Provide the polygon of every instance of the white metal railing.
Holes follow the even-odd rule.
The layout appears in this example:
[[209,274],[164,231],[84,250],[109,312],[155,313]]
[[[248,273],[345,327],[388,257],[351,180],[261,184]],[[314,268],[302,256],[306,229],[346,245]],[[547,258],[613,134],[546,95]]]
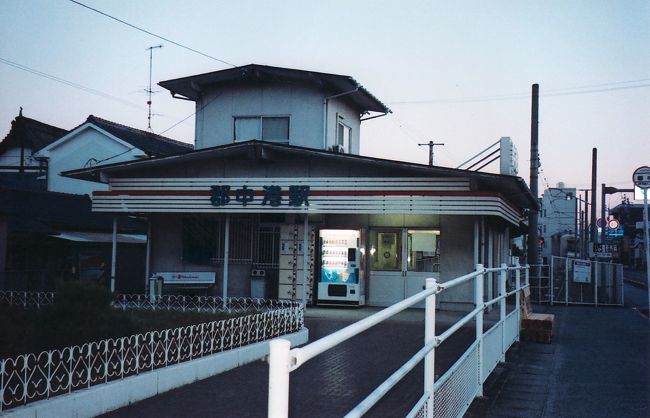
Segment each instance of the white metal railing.
[[[304,327],[304,310],[301,303],[288,301],[266,301],[262,311],[235,318],[111,339],[37,353],[27,354],[0,360],[0,412],[17,406],[145,372],[216,353],[299,331]],[[139,306],[133,304],[141,299],[122,298],[122,308],[133,307],[148,308],[146,304]],[[251,309],[258,300],[244,300],[233,305],[244,309]],[[186,306],[167,303],[166,307]],[[203,309],[203,304],[192,307]]]
[[[239,313],[254,312],[261,312],[269,310],[281,309],[293,307],[297,303],[290,300],[282,300],[242,297],[231,297],[224,299],[217,296],[152,295],[134,294],[115,294],[111,303],[112,307],[118,309],[137,309],[152,310],[208,312],[214,313],[219,312]],[[27,308],[37,308],[52,305],[56,296],[56,292],[6,291],[0,291],[0,306],[11,306]]]
[[25,308],[38,308],[45,306],[52,305],[54,301],[54,292],[19,291],[0,291],[0,306],[19,306]]
[[[348,413],[346,417],[360,417],[368,411],[392,388],[419,363],[424,359],[424,378],[422,396],[409,412],[407,417],[461,417],[476,396],[482,395],[483,383],[499,362],[504,361],[506,351],[519,338],[520,304],[519,292],[528,285],[528,267],[503,265],[498,268],[485,268],[479,264],[474,272],[440,284],[433,278],[426,279],[426,288],[421,292],[303,347],[291,349],[289,341],[281,338],[270,341],[268,417],[283,418],[288,417],[289,403],[289,379],[291,373],[316,356],[425,299],[425,331],[424,346],[362,401]],[[435,334],[435,305],[436,295],[446,290],[470,281],[474,282],[474,309],[441,334]],[[476,329],[474,342],[436,382],[434,378],[435,349],[470,321],[474,321]],[[483,293],[486,273],[499,273],[499,296],[485,302]],[[500,319],[487,333],[483,329],[483,316],[487,306],[499,304]],[[506,316],[506,298],[515,295],[515,309]],[[514,273],[514,289],[508,292],[506,284],[508,272]],[[525,270],[525,284],[521,284],[521,270]]]

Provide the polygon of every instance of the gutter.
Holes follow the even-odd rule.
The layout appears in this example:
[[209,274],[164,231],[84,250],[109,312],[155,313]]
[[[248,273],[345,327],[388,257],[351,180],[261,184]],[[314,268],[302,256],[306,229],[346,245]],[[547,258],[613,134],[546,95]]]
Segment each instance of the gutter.
[[324,108],[323,109],[323,150],[327,150],[327,124],[328,108],[328,104],[329,100],[357,92],[361,88],[358,85],[355,89],[337,94],[325,97],[323,101]]

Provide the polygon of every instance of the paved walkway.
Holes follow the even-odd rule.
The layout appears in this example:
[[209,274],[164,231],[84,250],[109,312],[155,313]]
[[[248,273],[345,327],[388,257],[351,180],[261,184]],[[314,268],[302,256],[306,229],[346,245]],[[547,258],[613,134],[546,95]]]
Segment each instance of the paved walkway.
[[[313,359],[290,375],[290,417],[341,417],[357,404],[422,347],[424,336],[424,312],[416,309],[402,312],[391,320],[377,326]],[[268,363],[256,362],[222,374],[163,394],[104,415],[108,417],[265,417],[267,413]],[[421,363],[366,416],[373,417],[392,417],[405,416],[422,395],[423,368]],[[310,332],[310,341],[320,338],[377,311],[375,308],[349,309],[315,308],[306,312],[306,325]],[[442,374],[473,341],[474,328],[464,328],[443,344],[436,352],[436,374]],[[450,322],[463,314],[444,313],[437,316],[438,333],[447,328]],[[485,326],[492,322],[497,313],[495,309]]]
[[572,306],[543,308],[537,307],[536,311],[546,311],[555,314],[556,335],[552,344],[519,343],[507,354],[507,361],[487,382],[485,397],[474,402],[467,416],[477,417],[650,417],[650,322],[638,311],[629,306],[617,308],[613,307],[596,308]]

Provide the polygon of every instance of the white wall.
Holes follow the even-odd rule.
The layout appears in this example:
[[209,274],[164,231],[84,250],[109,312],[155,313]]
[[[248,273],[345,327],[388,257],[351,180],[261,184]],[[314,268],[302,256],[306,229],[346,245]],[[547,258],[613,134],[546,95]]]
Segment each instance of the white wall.
[[[557,233],[562,233],[566,231],[574,233],[576,228],[576,188],[551,188],[545,190],[542,196],[542,208],[539,219],[539,226],[541,231],[540,236],[545,238],[545,244],[542,249],[542,256],[546,257],[550,257],[552,251],[551,236]],[[567,194],[571,194],[574,197],[570,200],[566,200]]]
[[322,115],[323,111],[322,96],[317,90],[306,86],[285,84],[279,85],[264,84],[257,86],[248,85],[228,87],[206,93],[202,101],[197,101],[197,109],[201,109],[205,103],[209,104],[201,111],[197,111],[196,124],[196,148],[198,149],[233,143],[234,138],[234,116],[290,116],[290,125],[289,130],[290,144],[301,146],[322,148]]
[[[296,84],[267,84],[231,86],[207,92],[203,98],[196,103],[197,110],[195,148],[199,149],[232,143],[234,139],[234,116],[290,116],[289,144],[319,149],[323,149],[324,94],[318,89],[306,85]],[[327,147],[336,142],[337,115],[342,116],[345,124],[351,128],[351,153],[358,154],[360,149],[360,127],[359,114],[341,99],[332,99],[328,103]]]
[[351,128],[350,149],[346,152],[357,155],[360,153],[360,116],[353,108],[348,105],[340,98],[336,98],[328,101],[327,132],[327,148],[336,143],[337,137],[337,126],[339,120]]
[[49,157],[48,166],[48,191],[76,194],[91,194],[93,190],[108,190],[108,186],[104,184],[74,179],[61,176],[60,172],[76,169],[83,168],[89,160],[94,159],[99,161],[123,153],[125,153],[104,162],[104,164],[121,162],[135,159],[137,155],[144,155],[140,149],[132,149],[108,137],[104,134],[92,128],[85,128],[78,133],[74,134],[65,141],[51,148],[46,148]]

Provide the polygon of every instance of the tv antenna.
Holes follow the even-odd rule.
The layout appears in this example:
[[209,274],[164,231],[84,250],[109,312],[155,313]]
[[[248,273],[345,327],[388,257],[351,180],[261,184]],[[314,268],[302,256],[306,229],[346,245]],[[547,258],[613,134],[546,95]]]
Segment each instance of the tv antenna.
[[148,129],[152,131],[151,124],[151,120],[152,114],[151,110],[152,100],[152,64],[153,50],[164,47],[162,45],[158,45],[154,46],[151,46],[145,49],[149,51],[149,81],[148,88],[146,91],[148,94],[148,99],[147,103],[148,107]]

